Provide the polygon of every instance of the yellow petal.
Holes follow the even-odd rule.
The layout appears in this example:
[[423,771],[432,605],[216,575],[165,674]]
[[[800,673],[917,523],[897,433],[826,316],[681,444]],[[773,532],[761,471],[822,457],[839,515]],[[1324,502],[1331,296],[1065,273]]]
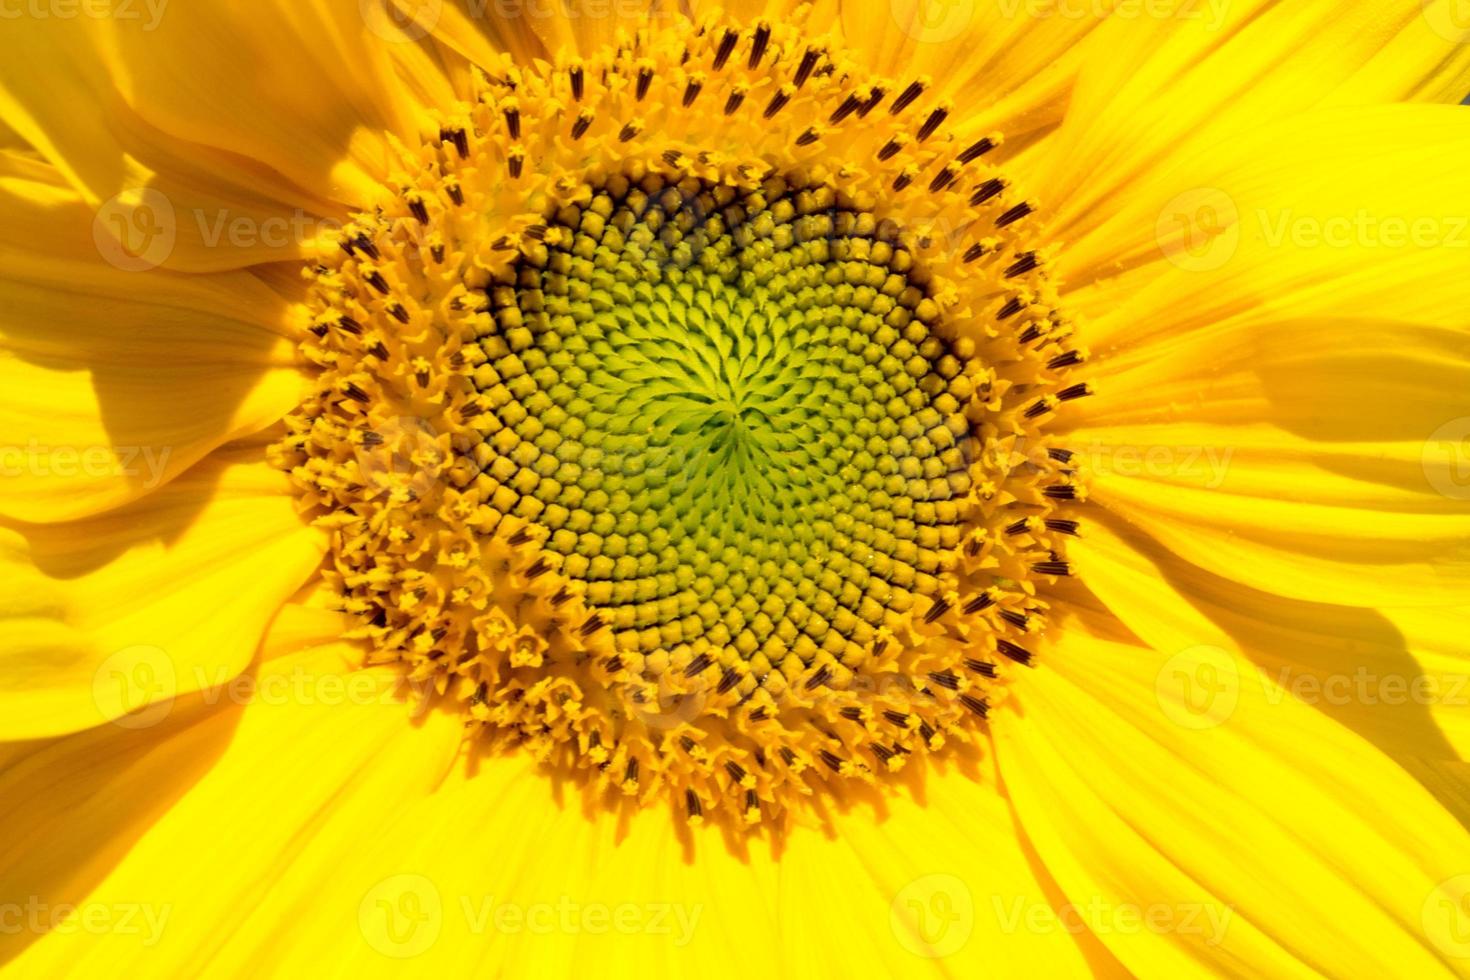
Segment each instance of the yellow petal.
[[7,613],[17,617],[17,627],[0,646],[0,738],[25,739],[74,731],[116,719],[120,725],[149,724],[168,713],[174,696],[226,683],[248,665],[269,620],[315,568],[323,551],[319,536],[298,519],[283,476],[253,454],[244,460],[216,455],[158,491],[125,508],[89,520],[3,531],[8,560],[2,568]]
[[119,506],[167,482],[218,445],[276,421],[298,401],[301,385],[291,342],[284,338],[286,302],[256,279],[243,273],[191,278],[157,270],[128,271],[103,261],[93,240],[93,213],[41,163],[0,159],[0,203],[8,217],[0,233],[0,258],[8,272],[0,286],[0,386],[7,392],[0,420],[5,436],[0,451],[0,513],[32,522],[71,519]]
[[[340,690],[360,690],[361,677],[379,678],[364,695],[326,697],[339,653],[325,646],[262,663],[258,690],[269,693],[272,678],[292,678],[289,699],[259,698],[210,708],[190,698],[188,728],[180,716],[145,733],[85,733],[51,744],[0,775],[2,798],[39,801],[4,815],[0,867],[47,908],[140,909],[137,928],[24,937],[13,969],[19,976],[86,976],[101,963],[137,962],[164,973],[203,969],[216,976],[291,974],[326,961],[353,977],[403,971],[555,975],[587,969],[613,977],[684,972],[728,962],[765,976],[821,970],[921,976],[974,975],[983,968],[1053,976],[1120,975],[1118,963],[1066,910],[1059,890],[1023,843],[988,762],[980,779],[952,770],[903,796],[836,814],[831,832],[799,827],[780,845],[728,840],[716,829],[689,830],[678,815],[648,810],[625,822],[584,808],[576,791],[537,772],[528,754],[455,761],[462,732],[456,716],[434,712],[417,722],[393,699],[391,673],[356,673]],[[71,803],[84,797],[104,801],[122,817],[114,833]],[[203,853],[229,840],[231,861],[180,861],[180,855]],[[61,860],[41,860],[29,843],[44,834]],[[171,775],[167,764],[186,757],[194,762]]]
[[[1460,601],[1470,588],[1470,517],[1461,498],[1438,491],[1432,481],[1451,472],[1419,443],[1336,442],[1302,438],[1269,425],[1178,424],[1088,427],[1067,434],[1087,472],[1093,500],[1154,537],[1162,548],[1218,576],[1263,592],[1306,601],[1350,606],[1435,606]],[[1382,410],[1386,402],[1363,405],[1364,414]],[[1324,416],[1331,410],[1325,397],[1317,402]],[[1361,427],[1371,433],[1373,419],[1365,419]]]
[[[1422,759],[1457,761],[1470,755],[1470,649],[1463,640],[1464,608],[1436,607],[1381,611],[1291,600],[1209,574],[1176,558],[1136,529],[1112,520],[1091,521],[1068,553],[1082,579],[1135,634],[1158,650],[1180,650],[1212,644],[1240,653],[1276,696],[1309,705],[1354,731],[1401,764]],[[1441,796],[1441,778],[1425,783],[1446,804],[1458,795]]]
[[1387,7],[1373,0],[1311,0],[1282,4],[1261,0],[1228,3],[1183,1],[1162,6],[1171,16],[1150,16],[1160,5],[1136,4],[1134,16],[1113,16],[1087,39],[1086,63],[1065,123],[1049,143],[1034,179],[1039,193],[1054,206],[1054,228],[1070,240],[1095,227],[1113,211],[1105,202],[1167,179],[1178,162],[1190,152],[1249,138],[1263,126],[1318,105],[1383,103],[1415,98],[1456,103],[1470,90],[1470,51],[1466,28],[1435,30],[1453,0]]
[[[6,56],[0,63],[0,118],[59,167],[91,206],[140,224],[117,231],[123,244],[136,249],[146,240],[155,263],[198,272],[299,256],[346,215],[339,203],[369,204],[387,171],[385,132],[414,136],[423,125],[422,108],[395,77],[401,61],[422,68],[414,48],[379,5],[281,2],[183,7],[140,1],[126,17],[25,17],[7,21]],[[162,238],[148,230],[149,223],[164,229]]]
[[1179,971],[1279,976],[1350,975],[1387,971],[1439,976],[1458,954],[1455,905],[1470,852],[1467,833],[1412,777],[1353,733],[1308,706],[1277,696],[1233,651],[1209,643],[1165,651],[1091,638],[1070,622],[1043,666],[1014,689],[1018,712],[1000,714],[994,723],[1001,772],[1023,827],[1065,892],[1079,903],[1091,902],[1098,937],[1137,975],[1177,975]]

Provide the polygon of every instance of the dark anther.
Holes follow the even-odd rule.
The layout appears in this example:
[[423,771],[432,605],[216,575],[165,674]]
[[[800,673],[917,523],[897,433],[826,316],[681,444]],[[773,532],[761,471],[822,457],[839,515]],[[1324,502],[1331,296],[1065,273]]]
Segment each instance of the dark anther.
[[732,29],[726,28],[725,32],[721,39],[713,65],[715,70],[723,69],[735,47],[738,40],[739,34]]
[[969,670],[987,677],[994,678],[997,674],[995,664],[977,659],[971,658],[964,661],[964,666]]
[[991,138],[985,137],[970,146],[957,158],[961,164],[968,164],[993,149],[996,145]]
[[515,107],[507,107],[503,113],[506,122],[509,135],[513,139],[519,139],[521,134],[520,115],[519,109]]
[[652,68],[644,67],[639,70],[636,81],[635,93],[635,97],[638,101],[642,101],[646,96],[649,90],[653,76]]
[[682,103],[683,107],[687,108],[693,105],[702,89],[702,85],[699,81],[691,79],[687,84],[683,96]]
[[767,47],[771,34],[771,28],[765,24],[760,24],[756,29],[753,39],[752,47],[748,63],[749,68],[754,69],[758,67]]
[[952,608],[952,604],[947,600],[941,598],[934,601],[925,615],[924,620],[925,624],[931,624],[941,617]]
[[572,67],[569,72],[573,94],[574,98],[580,101],[583,97],[585,80],[583,67],[578,65]]
[[850,93],[829,118],[829,123],[833,125],[839,124],[854,112],[862,105],[862,101],[858,98],[856,94]]
[[1024,665],[1028,665],[1034,660],[1031,652],[1005,639],[997,639],[997,650],[1010,659]]
[[1070,564],[1064,561],[1046,561],[1031,564],[1032,570],[1036,573],[1057,576],[1069,576],[1071,572]]
[[798,88],[802,87],[809,78],[822,53],[819,49],[809,48],[805,53],[794,77],[793,81]]
[[957,171],[950,166],[946,166],[932,180],[928,190],[934,193],[939,193],[951,186],[957,178]]
[[1080,353],[1076,351],[1068,351],[1055,357],[1048,362],[1048,368],[1054,370],[1078,364],[1082,361],[1082,357]]
[[959,699],[964,706],[976,715],[982,719],[986,717],[988,713],[988,703],[983,699],[975,697],[970,694],[961,695]]
[[791,95],[779,89],[773,96],[763,114],[763,118],[770,119],[777,114],[787,105],[790,100]]
[[734,114],[742,104],[745,98],[745,93],[735,89],[728,97],[724,107],[724,112],[727,116]]
[[988,593],[982,593],[966,604],[962,611],[967,615],[971,615],[982,611],[995,603],[993,597]]
[[1023,202],[1014,206],[1006,211],[995,220],[996,227],[1005,227],[1023,218],[1032,213],[1033,209],[1029,203]]
[[1036,254],[1032,252],[1020,253],[1016,262],[1006,269],[1004,274],[1006,278],[1013,278],[1027,273],[1037,268],[1039,264]]
[[957,690],[959,685],[959,678],[951,671],[948,670],[940,672],[930,672],[928,676],[933,682],[939,686],[949,690]]
[[687,665],[684,672],[685,676],[691,678],[696,676],[705,670],[713,663],[708,653],[701,653]]
[[933,110],[920,129],[917,137],[920,142],[925,141],[933,135],[949,115],[949,110],[944,108],[938,108]]
[[908,86],[900,95],[890,109],[892,116],[900,113],[915,101],[925,91],[923,83],[915,81]]
[[970,200],[971,206],[977,206],[984,203],[1002,192],[1005,188],[1005,182],[997,177],[986,181],[977,187]]

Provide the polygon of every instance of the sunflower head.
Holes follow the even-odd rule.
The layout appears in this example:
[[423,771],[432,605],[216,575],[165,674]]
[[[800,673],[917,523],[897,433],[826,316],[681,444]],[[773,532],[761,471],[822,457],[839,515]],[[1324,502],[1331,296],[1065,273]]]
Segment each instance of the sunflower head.
[[383,204],[345,228],[336,251],[311,267],[312,318],[302,346],[321,383],[295,416],[278,458],[333,541],[332,581],[378,659],[400,661],[411,679],[462,712],[487,740],[587,774],[593,791],[755,825],[784,819],[803,797],[893,772],[951,741],[968,742],[1002,693],[1009,665],[1032,660],[1025,638],[1046,613],[1036,585],[1068,572],[1060,541],[1077,526],[1059,512],[1081,492],[1065,451],[1050,446],[1039,429],[1059,403],[1089,391],[1068,374],[1082,359],[1047,280],[1045,251],[1026,231],[1032,205],[988,159],[1001,135],[957,133],[927,80],[868,77],[832,42],[810,40],[801,25],[736,27],[713,19],[695,31],[642,32],[622,44],[554,66],[495,65],[478,77],[473,100],[448,108],[421,146],[406,148]]

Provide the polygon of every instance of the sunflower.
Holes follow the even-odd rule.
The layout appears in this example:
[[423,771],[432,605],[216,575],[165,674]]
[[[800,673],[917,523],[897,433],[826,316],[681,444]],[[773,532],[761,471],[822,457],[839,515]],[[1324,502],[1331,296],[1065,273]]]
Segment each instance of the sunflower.
[[1470,699],[1463,628],[1470,575],[1470,319],[1469,33],[1451,2],[840,0],[150,3],[3,5],[0,107],[3,633],[0,678],[0,966],[6,976],[399,975],[695,972],[740,975],[1441,975],[1470,965]]

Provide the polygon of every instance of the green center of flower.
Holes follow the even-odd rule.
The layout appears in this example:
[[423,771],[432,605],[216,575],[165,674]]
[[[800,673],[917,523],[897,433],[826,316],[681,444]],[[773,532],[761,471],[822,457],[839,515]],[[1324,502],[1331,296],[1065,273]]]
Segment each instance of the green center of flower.
[[618,175],[593,190],[585,205],[561,208],[536,234],[542,242],[491,292],[496,330],[479,341],[488,359],[474,379],[495,406],[493,477],[500,508],[549,529],[546,543],[626,649],[651,654],[685,643],[716,659],[729,650],[764,675],[792,652],[806,665],[820,648],[854,662],[871,644],[887,610],[906,611],[917,594],[934,593],[946,556],[959,541],[970,483],[966,453],[971,426],[963,413],[980,367],[932,329],[938,312],[896,230],[843,203],[831,187],[773,179],[753,190],[652,174],[635,183]]

